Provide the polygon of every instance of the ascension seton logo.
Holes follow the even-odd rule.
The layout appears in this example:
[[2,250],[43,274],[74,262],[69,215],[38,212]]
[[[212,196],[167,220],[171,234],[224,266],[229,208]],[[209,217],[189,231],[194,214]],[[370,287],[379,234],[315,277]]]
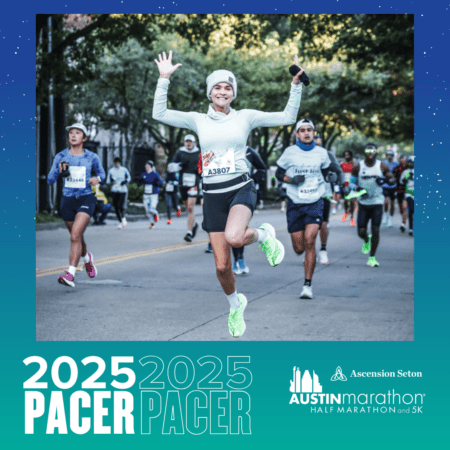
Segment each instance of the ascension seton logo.
[[331,377],[331,381],[347,381],[347,377],[342,373],[342,370],[340,366],[338,366],[336,370],[336,373]]

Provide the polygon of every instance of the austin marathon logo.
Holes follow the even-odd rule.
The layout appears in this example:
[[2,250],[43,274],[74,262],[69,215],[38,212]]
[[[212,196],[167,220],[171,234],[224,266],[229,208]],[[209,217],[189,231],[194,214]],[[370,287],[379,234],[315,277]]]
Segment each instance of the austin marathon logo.
[[[425,394],[419,393],[399,393],[394,389],[382,392],[336,393],[324,393],[322,385],[319,381],[319,377],[314,370],[306,369],[302,371],[300,367],[294,366],[289,388],[291,395],[289,404],[304,405],[310,406],[310,413],[345,413],[412,414],[423,413],[423,405]],[[339,365],[333,374],[329,379],[334,382],[340,381],[344,382],[348,380]],[[346,383],[341,386],[346,386]]]

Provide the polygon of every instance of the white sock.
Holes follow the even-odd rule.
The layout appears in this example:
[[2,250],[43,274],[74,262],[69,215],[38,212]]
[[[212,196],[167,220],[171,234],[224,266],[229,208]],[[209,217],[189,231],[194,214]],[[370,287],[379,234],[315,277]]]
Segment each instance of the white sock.
[[90,261],[89,253],[85,253],[87,254],[83,257],[83,259],[85,263],[89,263]]
[[75,266],[70,266],[69,264],[68,272],[73,276],[75,276],[76,272],[76,270],[77,270]]
[[122,224],[126,224],[127,222],[125,217],[123,217],[122,220]]
[[240,302],[237,293],[237,291],[230,295],[227,295],[227,298],[230,304],[230,307],[231,311],[234,311],[240,307]]
[[269,235],[268,231],[264,229],[260,228],[257,228],[256,230],[258,234],[258,237],[257,242],[260,243],[264,242],[267,238]]
[[192,235],[192,231],[188,230],[187,234]]

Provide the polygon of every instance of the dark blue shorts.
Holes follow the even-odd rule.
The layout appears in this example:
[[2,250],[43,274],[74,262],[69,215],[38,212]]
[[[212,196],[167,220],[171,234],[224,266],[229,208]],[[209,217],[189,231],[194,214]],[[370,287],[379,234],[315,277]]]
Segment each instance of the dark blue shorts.
[[317,202],[309,204],[296,204],[291,201],[293,200],[288,199],[287,210],[287,217],[288,231],[290,234],[296,232],[305,230],[305,226],[309,224],[316,224],[320,227],[322,223],[323,219],[324,202],[322,198],[317,201]]
[[75,217],[77,213],[82,212],[88,214],[91,218],[94,212],[97,200],[94,194],[83,196],[76,196],[70,197],[62,196],[61,200],[60,209],[61,215],[64,221],[71,222],[75,221]]

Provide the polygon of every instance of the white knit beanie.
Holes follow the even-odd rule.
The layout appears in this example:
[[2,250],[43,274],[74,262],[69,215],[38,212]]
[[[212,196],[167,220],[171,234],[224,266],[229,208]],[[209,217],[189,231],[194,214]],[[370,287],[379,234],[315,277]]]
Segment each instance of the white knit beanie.
[[237,84],[236,79],[234,75],[231,71],[225,70],[216,70],[209,75],[206,80],[207,84],[207,96],[210,101],[212,99],[210,94],[214,86],[222,82],[228,83],[232,86],[233,90],[233,99],[235,99],[237,94]]

